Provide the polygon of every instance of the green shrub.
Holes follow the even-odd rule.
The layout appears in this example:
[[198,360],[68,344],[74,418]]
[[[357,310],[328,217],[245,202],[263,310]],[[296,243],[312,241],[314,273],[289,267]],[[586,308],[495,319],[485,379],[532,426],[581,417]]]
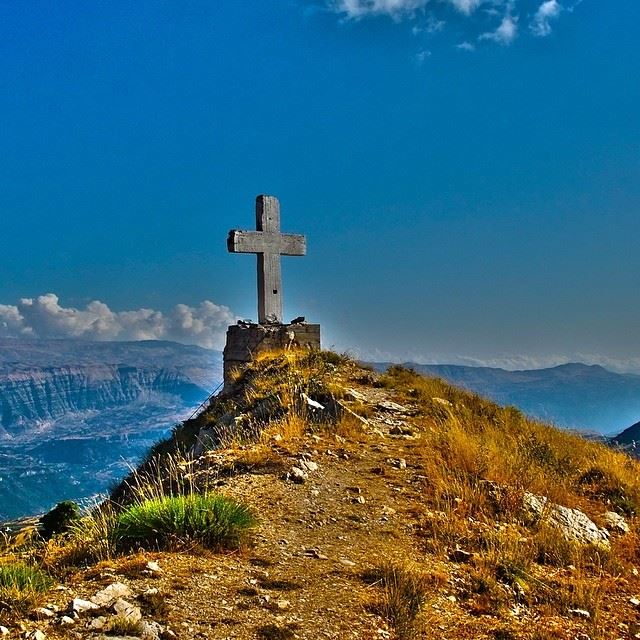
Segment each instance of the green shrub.
[[0,566],[0,603],[9,606],[30,606],[37,602],[39,595],[47,591],[52,585],[53,581],[48,575],[39,569],[22,563],[14,563]]
[[47,540],[57,534],[67,532],[75,520],[79,519],[80,511],[79,507],[74,501],[64,501],[59,503],[50,511],[41,517],[39,521],[41,526],[40,533]]
[[162,547],[197,542],[209,548],[236,547],[248,532],[256,523],[256,519],[247,507],[220,494],[191,494],[182,496],[167,496],[146,500],[130,506],[117,516],[115,531],[116,541],[127,546],[149,546]]

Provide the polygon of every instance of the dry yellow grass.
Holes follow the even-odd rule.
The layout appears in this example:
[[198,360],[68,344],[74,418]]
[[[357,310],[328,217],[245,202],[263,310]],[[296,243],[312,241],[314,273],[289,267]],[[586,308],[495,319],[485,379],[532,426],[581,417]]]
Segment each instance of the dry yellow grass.
[[[238,377],[237,392],[216,402],[207,413],[176,429],[173,439],[128,480],[128,489],[139,500],[177,492],[204,491],[210,484],[238,473],[272,474],[271,484],[286,483],[286,472],[300,455],[318,448],[322,471],[335,463],[333,483],[322,491],[337,491],[354,460],[359,462],[357,481],[364,491],[340,497],[335,509],[350,509],[357,496],[367,497],[362,509],[381,500],[397,509],[396,518],[380,523],[380,510],[369,512],[385,533],[376,543],[376,570],[369,602],[400,638],[438,637],[443,605],[479,620],[499,621],[495,637],[514,638],[514,609],[527,608],[544,617],[567,616],[568,609],[586,610],[591,617],[583,624],[591,638],[605,637],[600,620],[609,615],[607,599],[619,593],[619,601],[627,602],[634,567],[640,564],[640,532],[635,514],[640,505],[640,465],[625,454],[532,420],[513,408],[504,408],[475,395],[396,366],[381,378],[332,353],[289,352],[262,355]],[[521,510],[524,491],[548,497],[551,502],[581,509],[599,525],[606,510],[624,514],[632,530],[628,535],[612,538],[610,550],[569,542],[543,522],[528,521]],[[51,568],[73,561],[112,559],[113,548],[99,521],[82,536],[52,542],[39,552]],[[412,410],[401,418],[415,435],[390,437],[376,399],[381,392]],[[220,446],[197,462],[184,455],[202,428],[220,427]],[[323,520],[321,527],[333,526],[331,511],[314,510],[310,521]],[[526,638],[563,637],[542,625]],[[352,517],[349,531],[363,523],[355,513],[334,518],[338,523]],[[406,458],[406,475],[393,466],[398,457]],[[415,557],[399,550],[409,536]],[[363,546],[368,548],[369,522],[363,528]],[[314,410],[307,398],[324,405],[323,411]],[[359,388],[366,398],[347,392],[351,386]],[[470,555],[465,562],[455,558],[461,550]],[[115,561],[119,572],[130,573],[120,560]],[[132,561],[130,574],[134,574],[142,559]],[[456,596],[443,604],[443,591]],[[264,505],[266,518],[275,505]],[[437,607],[425,606],[438,596]],[[287,521],[296,522],[297,515],[288,514]],[[439,575],[433,567],[449,567]]]
[[[470,591],[475,592],[477,613],[495,612],[505,605],[501,585],[508,584],[526,600],[545,602],[551,610],[583,609],[589,612],[595,629],[604,592],[620,575],[629,575],[639,559],[635,516],[640,500],[640,467],[636,461],[603,445],[529,419],[513,408],[504,408],[435,379],[428,379],[401,368],[393,368],[384,379],[385,385],[403,392],[407,401],[417,401],[423,409],[422,463],[426,479],[423,492],[425,508],[423,531],[426,549],[443,557],[459,546],[475,555],[476,560],[469,571]],[[632,533],[623,538],[613,539],[611,551],[566,541],[557,531],[541,523],[525,526],[519,511],[524,490],[547,497],[558,504],[581,509],[598,522],[604,510],[616,511],[631,519]],[[570,569],[570,577],[563,576],[554,582],[548,579],[547,565]],[[492,481],[502,488],[498,498],[491,493]]]
[[[397,366],[382,378],[382,385],[400,394],[403,400],[418,407],[416,421],[421,427],[421,464],[424,476],[422,530],[425,549],[445,559],[456,547],[463,547],[480,558],[469,571],[470,591],[477,594],[479,610],[497,611],[506,604],[501,594],[505,583],[526,598],[543,601],[555,609],[579,608],[589,611],[596,622],[606,576],[623,575],[639,559],[635,515],[640,502],[640,476],[638,463],[622,453],[530,419],[514,408],[503,408],[476,395],[458,389],[438,379],[427,378]],[[283,441],[300,439],[304,432],[317,427],[300,402],[300,394],[342,400],[345,388],[335,382],[327,362],[304,353],[291,352],[284,354],[263,354],[247,373],[251,380],[248,402],[256,404],[274,396],[287,413],[266,426],[268,434],[278,433]],[[547,497],[553,502],[582,510],[598,522],[607,508],[631,519],[633,530],[627,538],[613,539],[611,552],[566,541],[558,532],[542,524],[525,525],[520,512],[524,490]],[[368,437],[364,421],[345,411],[328,427],[341,437],[361,442]],[[571,579],[560,585],[547,581],[545,566],[571,567]],[[373,412],[371,405],[355,401],[349,409],[366,420]],[[489,481],[501,487],[500,495],[491,494]]]

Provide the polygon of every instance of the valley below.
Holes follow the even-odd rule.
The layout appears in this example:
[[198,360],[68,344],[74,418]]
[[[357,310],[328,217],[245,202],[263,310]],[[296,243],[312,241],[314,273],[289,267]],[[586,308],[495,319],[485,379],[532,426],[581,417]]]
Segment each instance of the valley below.
[[18,441],[5,441],[0,444],[0,521],[45,512],[63,498],[87,502],[123,478],[156,441],[169,435],[173,425],[188,417],[192,411],[192,406],[185,406],[179,397],[166,394],[128,405],[80,414],[71,414],[47,424],[42,433],[37,427],[31,437],[23,437]]
[[89,502],[124,477],[156,441],[169,435],[173,426],[191,415],[220,383],[220,353],[195,347],[165,342],[107,343],[47,340],[0,340],[0,521],[44,512],[64,498]]

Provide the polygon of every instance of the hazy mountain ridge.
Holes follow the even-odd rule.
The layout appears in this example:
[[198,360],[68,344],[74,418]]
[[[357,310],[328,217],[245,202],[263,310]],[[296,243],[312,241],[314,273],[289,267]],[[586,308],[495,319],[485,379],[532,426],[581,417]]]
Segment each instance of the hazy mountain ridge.
[[[614,373],[599,365],[572,363],[541,369],[511,371],[500,368],[426,364],[408,362],[403,365],[412,368],[418,372],[439,377],[505,405],[514,405],[533,417],[567,428],[573,428],[606,434],[617,433],[640,418],[640,375]],[[392,363],[374,363],[374,367],[381,371]]]
[[615,437],[615,442],[624,446],[631,446],[635,453],[636,447],[636,443],[640,443],[640,420],[624,430]]

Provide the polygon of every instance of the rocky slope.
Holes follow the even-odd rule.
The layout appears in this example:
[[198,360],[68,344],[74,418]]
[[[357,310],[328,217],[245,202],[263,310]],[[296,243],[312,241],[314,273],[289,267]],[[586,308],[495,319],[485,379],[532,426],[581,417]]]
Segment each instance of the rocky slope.
[[640,537],[636,513],[640,504],[640,465],[625,455],[539,423],[446,384],[397,368],[382,377],[331,354],[290,354],[261,358],[227,395],[218,397],[203,414],[188,422],[112,495],[114,508],[122,508],[153,480],[166,491],[221,492],[250,506],[260,521],[249,542],[234,553],[220,553],[188,543],[166,550],[146,548],[131,556],[115,551],[99,563],[101,539],[93,538],[93,559],[69,568],[69,557],[78,563],[78,541],[50,544],[40,562],[64,584],[45,595],[33,616],[6,615],[4,623],[15,637],[40,631],[50,638],[100,638],[125,611],[130,635],[146,638],[329,639],[384,639],[583,640],[633,638],[640,632]]

